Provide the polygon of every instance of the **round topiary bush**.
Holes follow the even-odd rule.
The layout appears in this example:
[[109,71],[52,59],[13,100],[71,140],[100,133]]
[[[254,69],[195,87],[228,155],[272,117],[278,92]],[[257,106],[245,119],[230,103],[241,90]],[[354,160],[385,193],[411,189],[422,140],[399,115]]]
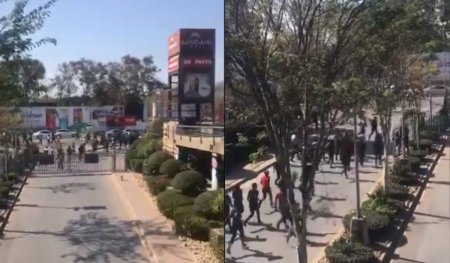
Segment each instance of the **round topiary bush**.
[[341,239],[336,240],[333,244],[325,249],[325,254],[327,259],[332,263],[373,263],[378,262],[376,257],[372,249],[364,246],[362,244],[350,241],[343,238],[339,238]]
[[161,164],[167,160],[174,158],[169,154],[163,151],[158,151],[151,154],[146,161],[144,167],[144,174],[147,175],[159,175],[160,168]]
[[208,241],[209,237],[209,229],[208,220],[202,217],[195,215],[185,216],[180,222],[179,225],[179,233],[192,239],[197,240],[204,241]]
[[424,140],[420,140],[419,144],[420,150],[424,150],[427,151],[432,148],[431,147],[433,143],[433,141],[428,139],[422,139]]
[[413,150],[409,152],[409,156],[416,157],[420,159],[422,161],[424,160],[427,154],[425,150]]
[[222,190],[216,191],[216,195],[212,203],[212,212],[218,216],[222,222],[225,218],[224,205],[225,202],[224,197],[225,196],[224,189],[220,189]]
[[171,219],[173,219],[175,210],[180,207],[188,205],[193,205],[194,201],[194,198],[181,194],[176,191],[172,190],[165,190],[165,191],[157,195],[157,201],[158,207],[162,214]]
[[170,159],[163,162],[160,167],[160,173],[163,174],[167,175],[170,178],[174,178],[177,173],[179,173],[181,168],[184,164],[184,162],[180,160],[176,159]]
[[140,159],[136,158],[137,159],[130,159],[130,168],[134,171],[140,173],[141,173],[143,169],[143,165],[144,159]]
[[[194,211],[199,215],[208,219],[215,220],[223,219],[223,209],[218,209],[214,207],[219,192],[223,197],[223,193],[221,191],[207,191],[197,196],[194,202]],[[222,208],[223,206],[223,198],[222,200]]]
[[163,192],[166,190],[167,186],[170,186],[170,178],[167,177],[167,175],[163,175],[159,176],[149,176],[145,178],[146,181],[149,188],[150,193],[153,195],[158,195],[158,194]]
[[200,193],[204,191],[206,188],[206,182],[202,175],[196,171],[192,170],[188,170],[190,171],[185,171],[177,174],[172,180],[171,184],[173,188],[180,190],[182,194],[185,194],[191,196],[196,196]]

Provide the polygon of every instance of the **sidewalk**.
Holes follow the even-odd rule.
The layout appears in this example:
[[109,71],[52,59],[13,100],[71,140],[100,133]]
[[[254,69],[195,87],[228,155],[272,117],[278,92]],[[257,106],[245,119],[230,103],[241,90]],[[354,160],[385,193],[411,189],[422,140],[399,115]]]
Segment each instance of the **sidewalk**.
[[187,248],[186,249],[173,231],[171,226],[163,215],[159,211],[156,204],[150,199],[149,195],[139,184],[133,173],[117,173],[112,175],[114,183],[121,198],[127,206],[128,214],[137,222],[136,224],[142,243],[149,252],[152,263],[173,263],[171,262],[184,263],[193,262],[193,256]]
[[422,196],[419,204],[416,208],[413,214],[413,218],[409,224],[407,230],[404,234],[407,243],[397,248],[391,262],[401,263],[412,262],[450,262],[450,208],[449,204],[450,200],[450,179],[449,175],[450,169],[450,148],[448,145],[444,150],[442,155],[434,171],[434,177],[431,177]]

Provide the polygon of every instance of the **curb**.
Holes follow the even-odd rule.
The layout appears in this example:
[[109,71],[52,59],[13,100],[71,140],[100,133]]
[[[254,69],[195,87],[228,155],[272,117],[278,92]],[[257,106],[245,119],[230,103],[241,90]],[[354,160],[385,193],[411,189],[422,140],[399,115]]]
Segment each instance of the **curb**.
[[413,202],[412,201],[407,214],[405,220],[400,224],[399,231],[402,235],[398,236],[394,239],[392,241],[386,252],[382,258],[381,263],[389,263],[394,254],[401,237],[402,237],[411,219],[417,206],[419,203],[423,193],[425,190],[429,180],[447,144],[445,140],[449,140],[446,138],[441,138],[441,145],[437,155],[434,158],[431,164],[427,168],[427,174],[422,184],[417,192]]
[[5,228],[9,221],[9,217],[10,217],[20,195],[27,181],[29,176],[31,175],[34,168],[34,164],[33,167],[28,170],[25,174],[23,181],[16,194],[14,197],[13,203],[11,205],[8,209],[4,218],[0,226],[0,235],[3,236],[3,233]]
[[136,223],[134,226],[139,237],[141,243],[147,252],[148,253],[148,257],[151,261],[152,263],[156,263],[160,262],[159,259],[153,251],[154,251],[152,247],[145,239],[145,232],[141,225],[141,224],[137,218],[136,214],[125,194],[117,179],[115,174],[112,174],[114,185],[117,191],[119,192],[120,198],[126,205],[126,209],[128,210],[128,213]]
[[257,166],[256,167],[257,170],[250,170],[256,175],[250,176],[249,176],[240,180],[238,180],[230,185],[225,189],[225,193],[229,193],[233,188],[242,184],[257,177],[262,170],[265,170],[270,167],[274,165],[276,162],[275,158],[271,158],[273,159],[267,161],[267,164],[263,165],[262,164]]

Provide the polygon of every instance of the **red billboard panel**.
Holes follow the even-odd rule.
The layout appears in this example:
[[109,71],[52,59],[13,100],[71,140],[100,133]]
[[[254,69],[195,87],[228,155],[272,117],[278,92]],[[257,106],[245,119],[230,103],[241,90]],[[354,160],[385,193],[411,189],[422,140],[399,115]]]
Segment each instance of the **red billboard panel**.
[[202,57],[199,56],[195,57],[187,57],[183,59],[183,68],[190,69],[207,69],[213,66],[213,60],[207,57]]
[[168,72],[170,73],[178,70],[179,68],[179,55],[175,55],[177,56],[174,56],[169,59],[168,66]]
[[177,31],[177,32],[169,36],[169,57],[170,57],[179,53],[180,51],[180,31]]

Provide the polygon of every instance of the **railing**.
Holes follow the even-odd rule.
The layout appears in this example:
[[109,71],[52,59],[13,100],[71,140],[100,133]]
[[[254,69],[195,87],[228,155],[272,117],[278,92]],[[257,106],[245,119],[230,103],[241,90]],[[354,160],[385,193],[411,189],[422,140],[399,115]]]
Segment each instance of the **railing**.
[[179,135],[204,138],[206,137],[209,138],[224,138],[224,127],[218,126],[195,126],[181,125],[177,125],[176,128],[176,134]]

